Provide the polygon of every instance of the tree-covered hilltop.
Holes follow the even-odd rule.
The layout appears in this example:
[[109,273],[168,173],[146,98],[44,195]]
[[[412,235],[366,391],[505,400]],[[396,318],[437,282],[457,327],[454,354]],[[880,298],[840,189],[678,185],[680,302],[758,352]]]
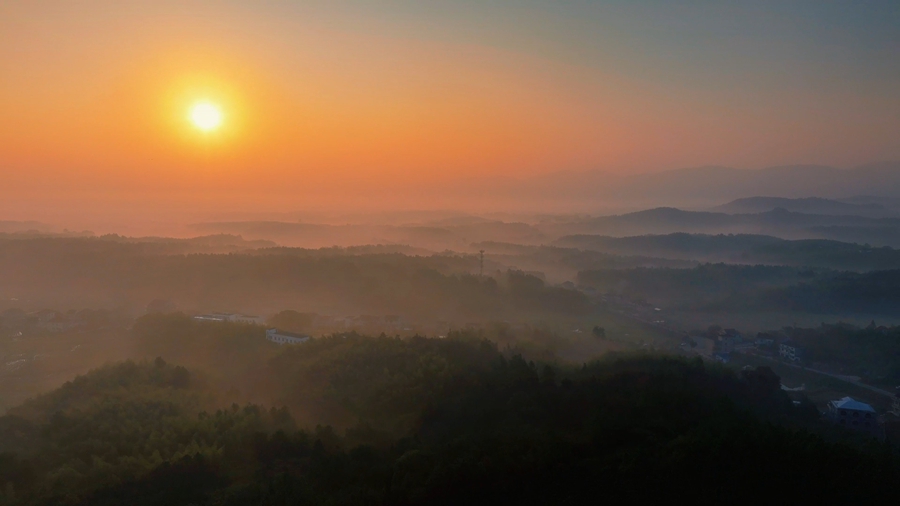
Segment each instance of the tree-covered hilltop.
[[266,431],[296,428],[286,410],[264,410],[253,406],[204,412],[212,403],[211,393],[200,379],[181,366],[173,366],[160,359],[151,362],[127,362],[102,368],[72,381],[55,391],[27,402],[0,419],[0,468],[5,486],[4,501],[14,504],[28,504],[37,499],[72,503],[99,489],[145,476],[169,462],[176,462],[183,458],[214,457],[233,444],[242,432]]
[[770,236],[750,234],[691,234],[681,232],[663,235],[648,235],[625,237],[617,237],[590,235],[576,235],[559,238],[554,244],[561,246],[620,255],[645,255],[673,259],[744,264],[786,265],[792,266],[855,271],[890,270],[900,268],[900,251],[890,247],[873,247],[869,245],[821,239],[809,239],[791,240]]
[[296,307],[341,314],[401,314],[418,320],[486,318],[509,319],[527,314],[580,315],[590,309],[582,293],[548,285],[540,277],[511,268],[479,277],[479,263],[476,255],[448,254],[413,256],[371,248],[306,250],[293,248],[272,248],[237,254],[161,254],[141,243],[130,243],[92,238],[67,239],[55,238],[0,240],[0,276],[3,280],[2,292],[14,294],[17,299],[52,300],[64,305],[106,307],[111,304],[143,309],[153,299],[168,300],[179,308],[210,309],[233,308],[262,313],[272,313],[283,308],[287,300]]
[[900,299],[900,270],[875,271],[860,273],[780,266],[752,265],[704,264],[692,269],[644,268],[620,270],[595,270],[579,272],[578,279],[580,284],[603,293],[619,295],[629,299],[645,301],[655,305],[688,310],[743,310],[794,311],[816,313],[849,313],[894,315]]
[[233,404],[202,375],[160,360],[106,366],[25,404],[0,419],[0,473],[4,505],[113,504],[159,505],[416,504],[501,503],[541,504],[625,499],[631,501],[686,499],[714,501],[790,499],[864,502],[897,493],[897,460],[878,444],[866,449],[827,442],[804,428],[815,427],[816,413],[794,405],[781,389],[778,377],[764,368],[737,373],[693,360],[651,355],[612,355],[603,360],[575,367],[533,363],[504,353],[494,344],[467,334],[442,339],[399,339],[339,335],[284,350],[268,361],[266,377],[284,404],[293,405],[293,417],[286,409]]
[[[416,363],[432,361],[439,364],[447,363],[452,358],[444,355],[456,348],[440,343],[489,339],[508,353],[517,353],[533,359],[555,360],[559,349],[570,345],[576,338],[537,327],[526,328],[513,331],[503,322],[488,324],[485,329],[449,331],[450,340],[415,338],[404,341],[386,337],[368,337],[352,332],[330,335],[286,350],[266,340],[263,327],[241,323],[199,321],[181,313],[153,313],[137,318],[131,330],[131,345],[139,358],[151,359],[157,357],[189,367],[192,371],[199,372],[216,390],[228,393],[230,402],[246,403],[287,404],[304,420],[314,423],[343,424],[346,418],[355,423],[359,415],[349,412],[343,407],[333,405],[327,417],[325,412],[319,411],[318,418],[312,419],[305,415],[314,407],[292,403],[304,396],[297,389],[308,389],[308,385],[321,383],[333,371],[330,364],[337,359],[334,370],[343,370],[350,363],[361,361],[351,377],[359,377],[377,364],[391,363],[400,368],[413,367]],[[474,360],[461,362],[471,368]],[[357,350],[356,354],[346,354],[347,349]]]

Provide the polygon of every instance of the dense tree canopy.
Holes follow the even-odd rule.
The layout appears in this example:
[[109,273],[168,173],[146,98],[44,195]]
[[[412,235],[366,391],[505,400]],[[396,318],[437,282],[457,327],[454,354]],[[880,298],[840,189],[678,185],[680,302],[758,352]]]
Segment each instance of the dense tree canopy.
[[[142,243],[129,243],[96,239],[48,238],[13,240],[0,239],[0,270],[5,290],[22,298],[62,300],[61,304],[104,306],[131,306],[143,310],[151,301],[166,300],[180,308],[199,310],[239,310],[271,314],[289,307],[301,307],[308,311],[344,314],[398,314],[417,319],[498,319],[538,314],[582,314],[588,307],[587,300],[580,292],[548,286],[541,278],[515,269],[478,277],[478,261],[474,255],[448,254],[413,256],[387,252],[349,252],[332,248],[317,250],[273,248],[238,254],[162,254]],[[66,302],[67,294],[78,294]]]
[[[516,355],[505,355],[493,343],[462,334],[439,339],[402,339],[339,335],[284,350],[267,361],[283,402],[308,408],[294,417],[286,409],[231,405],[203,376],[160,359],[107,366],[23,405],[0,419],[0,469],[4,483],[2,504],[137,504],[141,505],[236,504],[454,504],[476,502],[540,504],[604,500],[667,500],[703,497],[720,502],[737,498],[766,500],[778,489],[780,499],[869,501],[895,492],[898,475],[895,459],[876,445],[869,450],[828,442],[806,430],[815,430],[817,416],[793,405],[770,370],[762,368],[737,374],[696,361],[650,355],[616,355],[578,367],[531,363]],[[339,429],[314,420],[338,422]]]

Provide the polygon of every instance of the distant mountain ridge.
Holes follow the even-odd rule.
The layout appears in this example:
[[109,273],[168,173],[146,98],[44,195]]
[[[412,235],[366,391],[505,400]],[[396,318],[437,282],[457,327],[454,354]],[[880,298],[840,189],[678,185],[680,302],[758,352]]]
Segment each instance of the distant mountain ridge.
[[848,215],[878,218],[896,216],[893,212],[880,204],[870,203],[862,204],[815,197],[793,199],[781,197],[750,197],[735,200],[726,204],[714,207],[710,211],[732,214],[744,214],[768,212],[780,208],[793,212],[808,214],[833,215]]
[[563,172],[543,175],[515,182],[505,181],[496,184],[498,192],[523,193],[548,199],[575,201],[593,200],[597,206],[627,206],[633,208],[657,207],[663,205],[678,207],[709,207],[733,200],[756,196],[764,196],[791,199],[820,198],[837,200],[848,199],[863,195],[873,198],[900,199],[900,160],[867,164],[847,169],[817,165],[797,165],[772,167],[761,169],[742,169],[720,166],[706,166],[624,176],[597,171]]
[[364,244],[406,244],[437,251],[445,250],[468,251],[474,242],[504,242],[528,245],[546,244],[564,236],[575,235],[601,235],[621,237],[652,234],[669,234],[678,232],[709,234],[750,234],[774,236],[784,239],[827,239],[879,246],[900,247],[900,217],[884,217],[878,218],[848,214],[825,215],[795,212],[779,207],[766,212],[733,214],[721,212],[691,211],[668,207],[661,207],[630,213],[594,217],[586,216],[570,216],[565,219],[545,220],[535,223],[484,221],[461,225],[444,225],[426,224],[397,226],[343,225],[279,222],[208,222],[191,225],[191,229],[206,234],[234,234],[249,240],[271,240],[283,245],[309,247],[350,246]]
[[755,234],[770,235],[787,239],[830,239],[848,242],[869,243],[874,245],[897,247],[900,243],[900,218],[872,218],[848,215],[822,215],[798,213],[779,208],[763,213],[741,214],[689,211],[673,208],[656,208],[638,212],[586,219],[553,226],[553,230],[543,229],[546,234],[560,236],[566,235],[595,234],[621,237],[651,234],[669,234],[677,232],[712,234]]
[[615,237],[595,235],[576,235],[563,237],[554,242],[555,246],[622,255],[647,255],[652,257],[712,262],[751,264],[787,265],[861,271],[900,269],[900,250],[889,248],[873,248],[851,243],[818,239],[788,240],[764,235],[736,234],[721,235],[674,233],[665,235],[647,235],[627,237]]

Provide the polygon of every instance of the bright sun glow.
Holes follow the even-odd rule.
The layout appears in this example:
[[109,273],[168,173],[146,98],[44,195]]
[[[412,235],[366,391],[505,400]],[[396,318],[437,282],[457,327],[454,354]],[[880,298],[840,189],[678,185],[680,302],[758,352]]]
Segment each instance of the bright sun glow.
[[198,129],[208,132],[217,129],[221,124],[223,120],[223,116],[218,107],[208,102],[201,102],[194,105],[190,111],[190,120]]

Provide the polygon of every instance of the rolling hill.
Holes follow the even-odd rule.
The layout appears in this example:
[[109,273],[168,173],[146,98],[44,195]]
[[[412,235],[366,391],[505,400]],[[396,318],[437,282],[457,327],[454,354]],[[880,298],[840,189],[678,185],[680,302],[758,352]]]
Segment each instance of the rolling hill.
[[879,218],[896,216],[896,214],[882,205],[872,203],[860,204],[814,197],[795,199],[776,197],[750,197],[735,200],[726,204],[712,208],[710,211],[732,214],[744,214],[768,212],[780,208],[793,212],[809,214],[832,215],[846,215]]

